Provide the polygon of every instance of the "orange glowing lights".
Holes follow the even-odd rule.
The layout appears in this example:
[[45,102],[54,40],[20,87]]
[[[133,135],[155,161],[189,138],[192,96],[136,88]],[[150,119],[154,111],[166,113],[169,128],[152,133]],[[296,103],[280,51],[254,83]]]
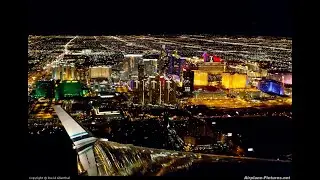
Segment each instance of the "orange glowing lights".
[[208,74],[207,72],[203,72],[196,70],[194,72],[194,85],[197,86],[207,86],[208,84]]
[[226,88],[230,89],[237,88],[246,88],[247,82],[247,75],[243,74],[237,74],[223,73],[222,76],[222,85]]

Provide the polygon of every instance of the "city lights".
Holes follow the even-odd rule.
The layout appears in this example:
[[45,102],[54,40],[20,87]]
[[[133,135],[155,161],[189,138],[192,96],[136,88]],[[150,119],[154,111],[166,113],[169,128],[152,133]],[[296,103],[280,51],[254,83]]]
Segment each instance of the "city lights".
[[[225,37],[206,35],[184,35],[173,36],[157,35],[75,36],[28,36],[28,128],[29,136],[40,143],[34,147],[40,148],[46,143],[46,147],[61,149],[67,147],[77,160],[75,167],[79,175],[98,176],[115,176],[146,175],[151,176],[170,175],[199,168],[203,165],[214,164],[214,168],[202,168],[211,171],[217,170],[221,163],[235,165],[238,170],[246,163],[281,163],[290,165],[292,152],[287,145],[287,139],[291,137],[292,109],[292,72],[291,51],[292,41],[288,39],[283,40],[267,37]],[[61,151],[54,150],[57,156],[62,156]],[[51,158],[51,153],[44,155]],[[68,141],[64,142],[64,136]]]

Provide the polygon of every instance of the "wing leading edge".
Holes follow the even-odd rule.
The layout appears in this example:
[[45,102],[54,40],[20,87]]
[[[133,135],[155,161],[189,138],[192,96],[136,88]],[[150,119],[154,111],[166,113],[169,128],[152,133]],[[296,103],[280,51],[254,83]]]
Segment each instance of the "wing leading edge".
[[55,105],[54,109],[58,117],[68,134],[74,145],[74,149],[76,149],[78,154],[78,162],[79,160],[82,166],[82,169],[88,173],[88,175],[94,176],[97,175],[97,170],[95,158],[94,159],[93,146],[94,142],[98,139],[94,137],[76,122],[60,105]]
[[203,162],[211,164],[216,164],[222,161],[232,163],[237,162],[255,161],[283,163],[286,164],[290,162],[284,161],[273,160],[242,157],[225,156],[221,155],[204,154],[181,152],[159,149],[148,148],[125,144],[121,144],[109,141],[106,139],[98,139],[90,135],[90,132],[87,131],[82,127],[60,106],[55,106],[54,108],[62,124],[73,142],[78,153],[78,163],[80,160],[81,168],[90,176],[95,176],[100,175],[104,176],[121,175],[132,175],[137,170],[144,172],[157,172],[148,175],[163,175],[172,170],[169,169],[184,169],[189,167],[196,163],[200,163]]

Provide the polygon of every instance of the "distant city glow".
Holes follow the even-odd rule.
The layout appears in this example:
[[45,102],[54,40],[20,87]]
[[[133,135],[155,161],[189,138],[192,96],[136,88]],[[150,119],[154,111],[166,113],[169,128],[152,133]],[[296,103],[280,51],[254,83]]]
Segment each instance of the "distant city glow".
[[[291,38],[227,36],[205,35],[190,35],[186,34],[170,36],[156,35],[75,36],[28,36],[28,135],[36,141],[41,140],[34,147],[51,144],[52,152],[60,152],[61,147],[55,144],[64,136],[70,136],[69,148],[77,154],[78,175],[127,176],[146,175],[150,176],[175,175],[182,172],[199,169],[203,170],[202,175],[216,171],[207,167],[202,168],[202,163],[216,165],[251,161],[283,163],[284,167],[292,161],[292,152],[287,142],[291,136],[292,110],[292,42]],[[67,152],[54,155],[64,168],[64,155],[72,157]],[[35,163],[53,170],[48,162],[42,162],[32,159]],[[42,156],[51,156],[49,149]],[[31,151],[30,157],[35,156],[37,151]],[[256,170],[247,168],[251,173]],[[227,172],[233,175],[233,170]]]

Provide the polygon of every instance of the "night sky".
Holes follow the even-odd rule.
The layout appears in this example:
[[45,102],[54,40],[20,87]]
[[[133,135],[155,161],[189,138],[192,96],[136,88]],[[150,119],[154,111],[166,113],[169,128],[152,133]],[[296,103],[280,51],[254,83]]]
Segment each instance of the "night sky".
[[243,35],[285,36],[292,37],[292,4],[287,0],[271,0],[233,1],[229,0],[211,1],[198,1],[183,2],[182,0],[176,1],[119,1],[121,0],[100,2],[92,1],[58,1],[49,0],[45,1],[37,0],[28,0],[28,26],[29,34],[85,34],[83,35],[116,34],[179,34],[183,33],[192,34]]

